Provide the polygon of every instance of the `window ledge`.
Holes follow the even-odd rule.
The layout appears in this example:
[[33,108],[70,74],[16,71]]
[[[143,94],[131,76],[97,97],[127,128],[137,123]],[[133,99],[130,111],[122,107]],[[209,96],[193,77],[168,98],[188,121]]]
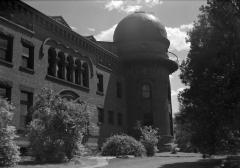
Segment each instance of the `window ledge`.
[[20,71],[25,72],[30,74],[34,74],[34,70],[29,68],[20,66],[19,69]]
[[89,92],[89,88],[76,84],[63,79],[58,78],[50,75],[46,75],[46,79],[53,82],[65,85],[76,88],[77,89],[79,89],[86,92]]
[[2,59],[0,59],[0,64],[1,64],[8,67],[13,67],[13,66],[12,62],[7,61]]
[[101,96],[105,95],[104,94],[103,92],[99,91],[98,91],[95,93]]

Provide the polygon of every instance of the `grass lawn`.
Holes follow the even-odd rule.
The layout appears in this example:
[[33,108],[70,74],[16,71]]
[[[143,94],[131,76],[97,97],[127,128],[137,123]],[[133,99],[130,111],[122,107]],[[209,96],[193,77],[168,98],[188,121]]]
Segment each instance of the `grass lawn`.
[[65,163],[54,163],[40,164],[36,163],[28,157],[29,158],[25,157],[26,158],[22,158],[22,162],[21,160],[16,167],[17,168],[78,168],[88,166],[95,165],[97,162],[98,161],[94,159],[80,158],[76,158],[72,159],[72,161]]

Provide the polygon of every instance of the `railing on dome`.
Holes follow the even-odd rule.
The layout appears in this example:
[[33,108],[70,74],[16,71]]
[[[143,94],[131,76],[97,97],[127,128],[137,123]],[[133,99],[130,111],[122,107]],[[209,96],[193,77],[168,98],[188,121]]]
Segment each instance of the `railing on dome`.
[[178,65],[179,63],[178,56],[172,52],[168,51],[168,58],[173,61],[177,63]]

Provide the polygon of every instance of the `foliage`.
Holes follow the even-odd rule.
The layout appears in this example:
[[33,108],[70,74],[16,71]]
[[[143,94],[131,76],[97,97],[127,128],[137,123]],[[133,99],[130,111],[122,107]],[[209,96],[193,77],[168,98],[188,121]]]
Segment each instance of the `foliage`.
[[157,149],[158,139],[158,130],[155,129],[150,126],[145,126],[140,128],[141,134],[140,141],[144,146],[145,147],[147,156],[152,156],[156,153]]
[[103,145],[102,151],[102,155],[105,156],[111,156],[128,155],[140,156],[144,155],[145,151],[145,149],[143,145],[135,139],[133,137],[126,135],[116,135],[109,137]]
[[223,160],[221,166],[218,167],[220,168],[240,168],[240,157],[238,156],[228,156],[227,158]]
[[181,92],[178,97],[181,106],[179,115],[175,119],[189,134],[189,142],[196,147],[203,153],[213,154],[219,152],[237,152],[236,149],[239,149],[240,123],[240,75],[240,59],[239,55],[240,51],[240,2],[236,0],[220,1],[222,0],[208,0],[207,5],[200,8],[201,13],[197,22],[194,23],[194,28],[189,33],[189,42],[191,42],[190,50],[186,60],[182,62],[180,68],[181,72],[180,77],[182,82],[189,87]]
[[0,98],[0,166],[12,166],[16,164],[20,159],[19,154],[19,149],[14,140],[15,137],[16,139],[15,128],[16,127],[10,126],[11,119],[12,121],[14,107],[8,102],[4,99]]
[[79,143],[81,142],[83,135],[87,132],[87,128],[89,120],[88,113],[86,109],[86,104],[78,104],[73,102],[69,102],[64,100],[59,96],[53,93],[53,91],[49,89],[43,88],[39,95],[37,100],[33,108],[33,121],[30,123],[29,130],[30,145],[32,150],[32,154],[37,161],[44,162],[60,162],[65,161],[71,159],[75,155],[78,150]]
[[191,138],[191,133],[189,129],[189,125],[188,124],[190,123],[183,123],[185,124],[179,123],[181,121],[177,121],[176,123],[176,119],[178,119],[177,113],[176,115],[177,117],[175,119],[174,130],[175,138],[174,143],[178,144],[177,145],[177,146],[181,152],[197,152],[197,149],[192,144],[190,140]]

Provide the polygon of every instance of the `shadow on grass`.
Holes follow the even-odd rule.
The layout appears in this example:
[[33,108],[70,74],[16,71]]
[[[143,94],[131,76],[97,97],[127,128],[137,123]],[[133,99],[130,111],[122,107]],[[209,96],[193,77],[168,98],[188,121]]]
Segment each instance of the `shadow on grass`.
[[219,166],[221,163],[221,159],[201,159],[201,160],[194,162],[186,162],[176,163],[168,164],[158,167],[159,168],[214,168],[215,166]]

